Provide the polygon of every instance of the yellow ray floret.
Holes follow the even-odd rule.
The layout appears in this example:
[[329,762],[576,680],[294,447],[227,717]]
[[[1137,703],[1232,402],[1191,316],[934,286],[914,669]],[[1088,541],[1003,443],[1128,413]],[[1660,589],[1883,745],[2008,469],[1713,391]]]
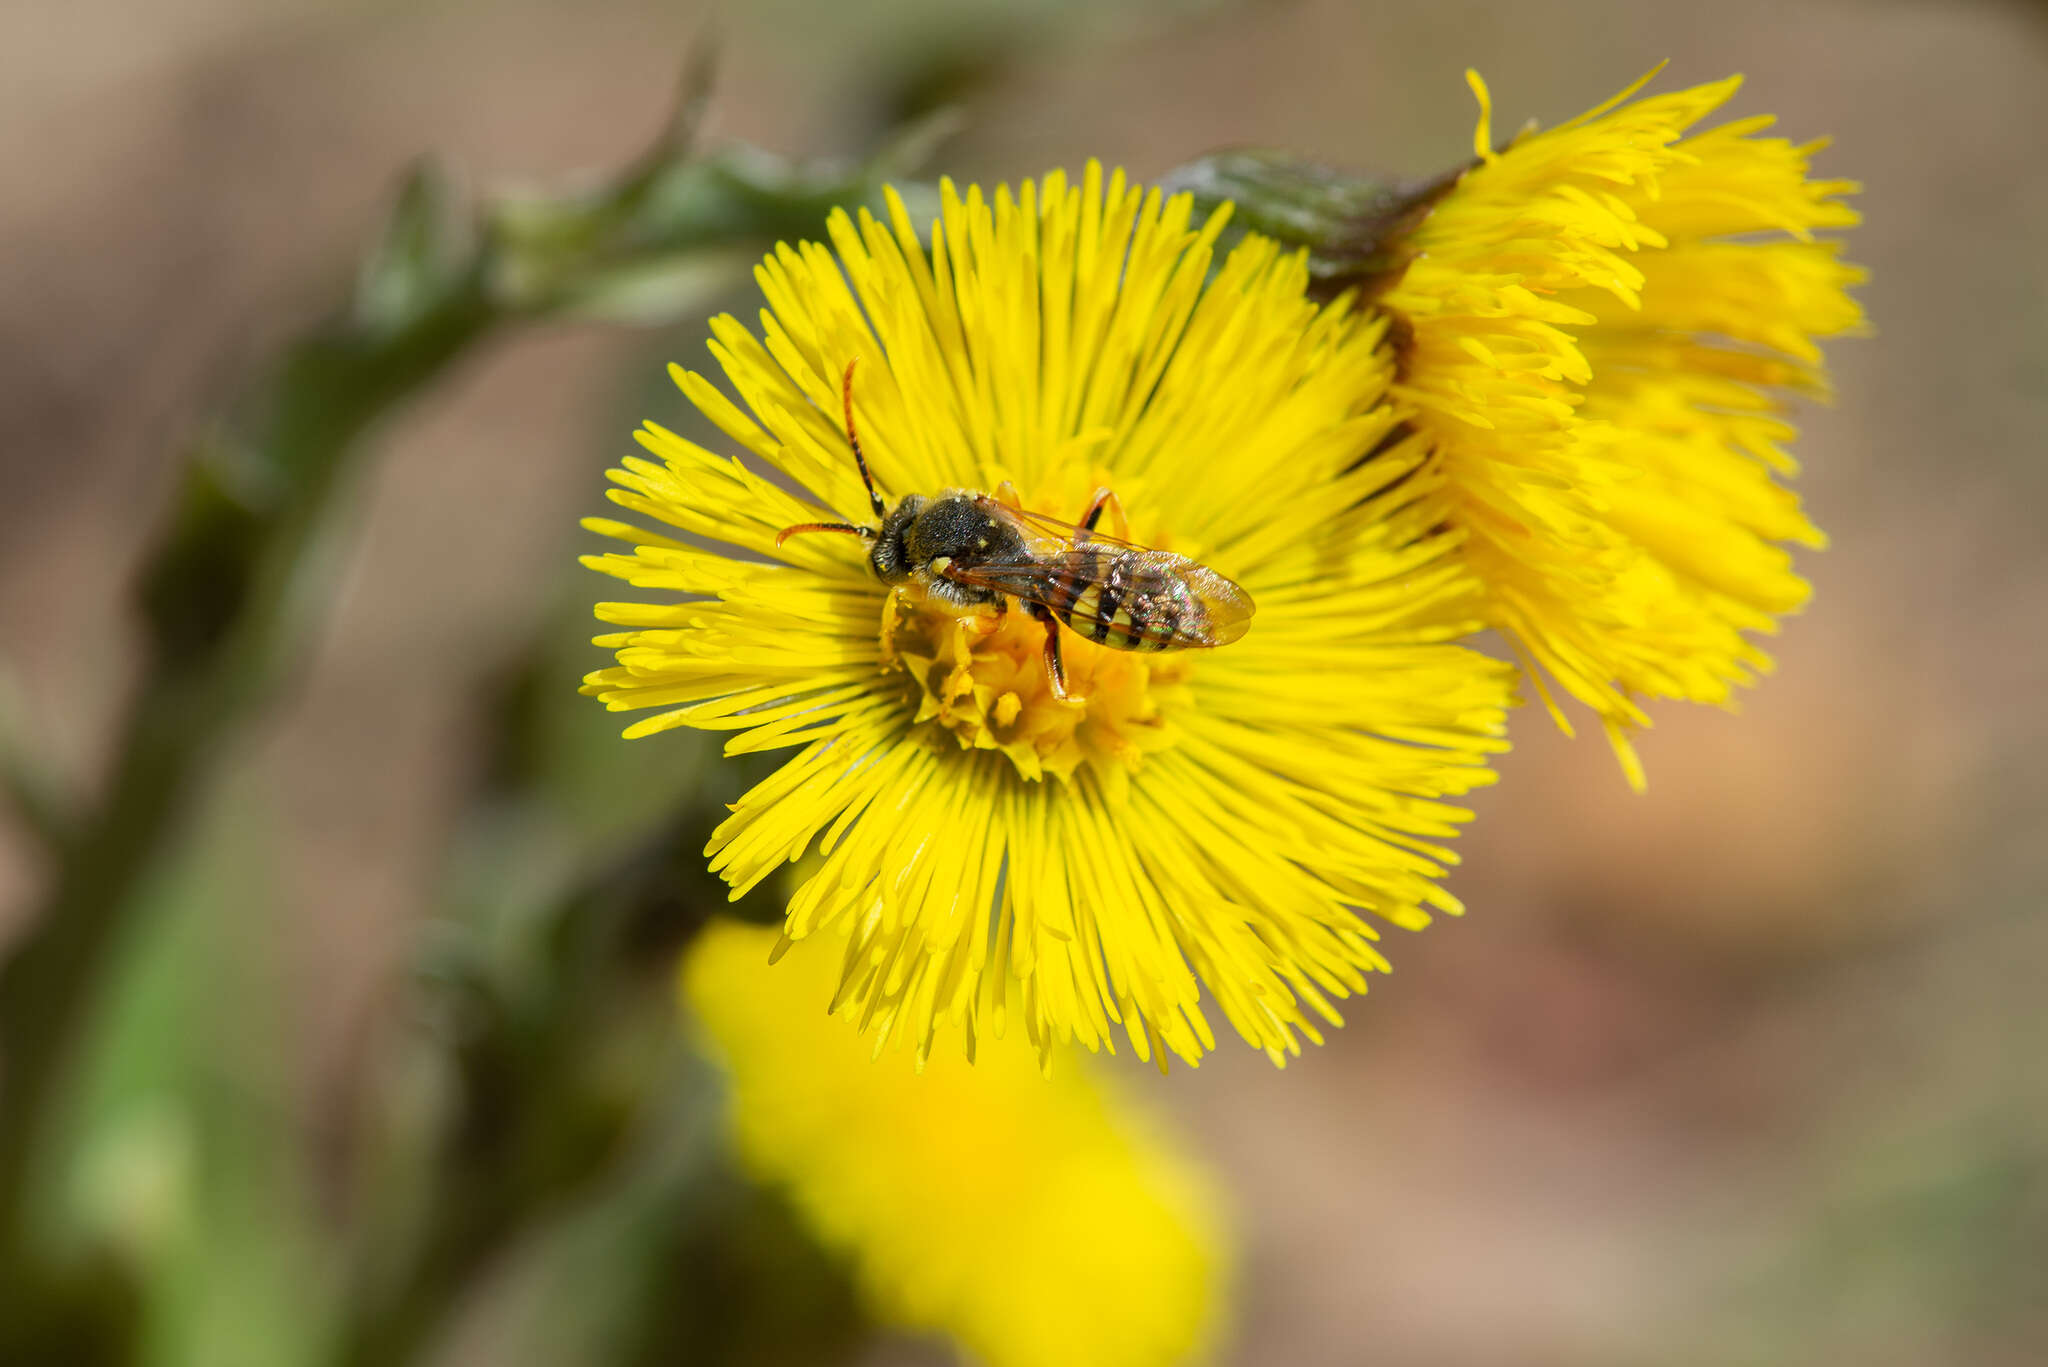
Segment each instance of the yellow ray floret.
[[1782,543],[1823,544],[1780,479],[1791,474],[1784,396],[1827,387],[1816,339],[1860,331],[1863,314],[1846,291],[1864,275],[1813,233],[1858,221],[1842,200],[1856,185],[1807,175],[1815,145],[1762,136],[1768,117],[1690,131],[1737,90],[1738,78],[1639,100],[1635,88],[1568,124],[1493,148],[1486,87],[1468,72],[1481,104],[1475,163],[1412,234],[1413,264],[1382,300],[1405,323],[1397,396],[1414,405],[1447,485],[1450,522],[1468,532],[1467,554],[1488,595],[1488,617],[1569,693],[1599,712],[1635,781],[1641,781],[1625,732],[1648,721],[1640,700],[1665,696],[1723,704],[1770,661],[1743,633],[1768,631],[1808,596]]
[[[738,895],[814,848],[823,858],[788,903],[788,940],[827,933],[846,944],[834,1008],[925,1055],[948,1022],[973,1042],[1015,1020],[1043,1053],[1062,1040],[1195,1060],[1215,1042],[1204,993],[1243,1037],[1281,1061],[1383,963],[1375,923],[1418,926],[1457,905],[1437,885],[1464,810],[1454,799],[1490,778],[1512,678],[1454,641],[1475,628],[1472,582],[1430,503],[1441,485],[1383,397],[1391,366],[1382,319],[1307,300],[1304,259],[1253,236],[1213,263],[1221,216],[1194,223],[1187,198],[1165,199],[1091,165],[1078,185],[1057,174],[988,196],[946,185],[929,250],[893,194],[887,220],[834,214],[827,245],[780,246],[757,271],[767,302],[756,331],[716,318],[711,349],[738,402],[700,374],[676,371],[682,390],[747,456],[718,455],[650,423],[615,480],[614,502],[665,531],[603,519],[585,525],[628,546],[585,562],[636,587],[636,600],[599,604],[618,661],[585,684],[612,709],[652,709],[628,736],[684,725],[733,731],[729,751],[793,750],[782,768],[739,802],[708,851]],[[801,536],[777,547],[779,528],[868,510],[840,414],[840,380],[851,363],[860,441],[885,496],[1017,485],[1028,507],[1072,520],[1098,485],[1117,492],[1136,540],[1197,558],[1249,590],[1258,608],[1248,636],[1220,650],[1138,655],[1062,634],[1076,702],[1055,697],[1037,657],[1044,632],[1020,612],[964,616],[877,582],[855,537]]]
[[773,970],[764,961],[775,932],[726,921],[712,924],[690,950],[684,973],[685,998],[729,1070],[734,1143],[751,1174],[784,1191],[821,1242],[848,1260],[864,1303],[880,1323],[950,1336],[986,1367],[1168,1367],[1194,1356],[1217,1329],[1227,1259],[1211,1183],[1139,1110],[1084,1066],[1063,1067],[1048,1081],[1023,1041],[987,1043],[975,1066],[952,1054],[934,1060],[921,1077],[900,1053],[870,1062],[856,1037],[822,1012],[836,975],[836,959],[827,945],[803,945]]

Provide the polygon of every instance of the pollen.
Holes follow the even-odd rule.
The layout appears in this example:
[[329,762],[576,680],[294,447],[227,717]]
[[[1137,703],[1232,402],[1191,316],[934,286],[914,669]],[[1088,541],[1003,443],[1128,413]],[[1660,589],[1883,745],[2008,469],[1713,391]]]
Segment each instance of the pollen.
[[1072,782],[1084,765],[1104,784],[1117,788],[1152,755],[1173,745],[1173,719],[1194,705],[1187,682],[1196,667],[1189,655],[1149,655],[1106,649],[1060,626],[1070,699],[1055,698],[1042,660],[1045,626],[1013,607],[1006,611],[963,614],[905,590],[885,599],[880,635],[882,669],[901,676],[918,741],[936,753],[992,749],[1007,756],[1023,780]]

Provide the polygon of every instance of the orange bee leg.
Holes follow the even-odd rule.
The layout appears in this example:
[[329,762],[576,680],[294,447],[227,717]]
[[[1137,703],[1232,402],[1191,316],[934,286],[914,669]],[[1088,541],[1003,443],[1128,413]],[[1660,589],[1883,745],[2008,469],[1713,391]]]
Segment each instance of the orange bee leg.
[[1026,604],[1032,616],[1044,624],[1046,633],[1043,649],[1043,660],[1049,685],[1055,699],[1063,702],[1084,701],[1068,692],[1067,682],[1059,636],[1060,624],[1046,608],[1033,604]]
[[1122,540],[1128,540],[1130,535],[1129,525],[1120,501],[1112,490],[1104,487],[1098,488],[1078,523],[1083,530],[1094,531],[1105,510],[1110,514],[1112,535]]

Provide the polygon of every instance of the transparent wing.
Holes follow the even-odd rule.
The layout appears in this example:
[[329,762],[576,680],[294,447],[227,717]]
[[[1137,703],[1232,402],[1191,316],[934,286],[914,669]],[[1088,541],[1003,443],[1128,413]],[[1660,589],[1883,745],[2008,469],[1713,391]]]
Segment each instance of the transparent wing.
[[1063,613],[1068,605],[1082,596],[1098,579],[1092,556],[1086,564],[1064,552],[1055,551],[1034,561],[1005,564],[982,565],[969,568],[954,564],[943,571],[943,576],[955,582],[998,592]]
[[[1250,594],[1240,585],[1204,565],[1175,556],[1183,567],[1182,580],[1190,597],[1200,606],[1208,624],[1204,646],[1220,646],[1230,644],[1246,635],[1256,606]],[[1163,552],[1147,552],[1155,556]]]
[[1128,647],[1149,633],[1156,648],[1205,648],[1230,644],[1246,634],[1255,606],[1245,589],[1204,565],[1174,553],[1148,549],[1092,534],[1085,543],[1047,551],[1026,563],[948,568],[946,576],[959,582],[997,591],[1050,609],[1084,637]]
[[1144,551],[1146,547],[1039,512],[1010,506],[987,494],[976,495],[976,504],[990,516],[1003,520],[1023,533],[1041,555],[1055,553],[1060,549],[1084,544],[1105,546],[1127,551]]

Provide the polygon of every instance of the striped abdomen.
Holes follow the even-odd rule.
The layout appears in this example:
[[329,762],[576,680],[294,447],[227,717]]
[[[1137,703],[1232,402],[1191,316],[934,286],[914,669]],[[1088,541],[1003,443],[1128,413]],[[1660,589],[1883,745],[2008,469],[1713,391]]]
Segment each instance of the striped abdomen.
[[1221,646],[1242,637],[1248,625],[1253,603],[1240,587],[1197,562],[1170,552],[1084,543],[1043,561],[1049,587],[1043,601],[1056,617],[1077,634],[1112,649],[1160,651]]

